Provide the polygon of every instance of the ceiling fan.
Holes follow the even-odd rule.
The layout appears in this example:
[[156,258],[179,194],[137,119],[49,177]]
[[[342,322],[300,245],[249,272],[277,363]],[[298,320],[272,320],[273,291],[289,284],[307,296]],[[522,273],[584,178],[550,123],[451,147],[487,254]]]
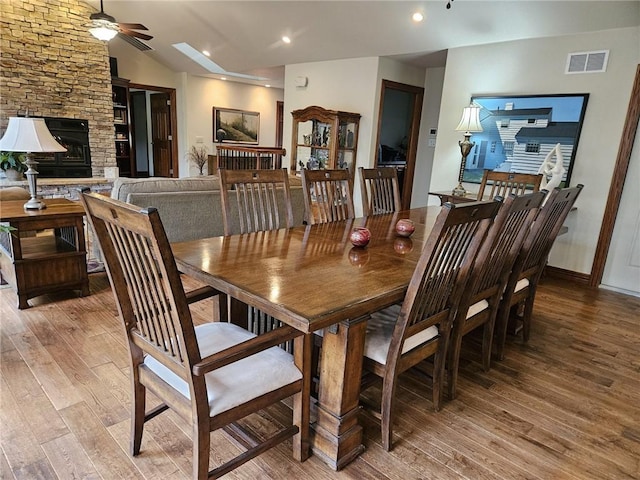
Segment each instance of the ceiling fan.
[[118,33],[132,37],[136,37],[145,40],[149,40],[154,37],[134,30],[149,30],[144,25],[137,23],[124,23],[116,22],[114,17],[105,13],[103,7],[103,0],[100,0],[100,5],[101,11],[90,15],[91,24],[89,30],[92,35],[98,39],[107,41],[112,39]]

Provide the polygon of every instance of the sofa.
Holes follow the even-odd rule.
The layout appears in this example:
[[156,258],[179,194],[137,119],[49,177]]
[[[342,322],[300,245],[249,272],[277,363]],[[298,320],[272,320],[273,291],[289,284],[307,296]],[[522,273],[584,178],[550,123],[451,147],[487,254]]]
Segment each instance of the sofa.
[[[213,175],[182,178],[168,178],[156,177],[135,179],[122,177],[115,179],[110,197],[141,207],[153,207],[158,208],[169,242],[185,241],[224,235],[222,208],[218,177]],[[299,178],[290,178],[290,189],[294,221],[294,225],[302,225],[304,216],[304,202],[302,188]],[[232,226],[232,233],[239,233],[239,224]],[[235,219],[233,202],[231,202],[231,216]]]

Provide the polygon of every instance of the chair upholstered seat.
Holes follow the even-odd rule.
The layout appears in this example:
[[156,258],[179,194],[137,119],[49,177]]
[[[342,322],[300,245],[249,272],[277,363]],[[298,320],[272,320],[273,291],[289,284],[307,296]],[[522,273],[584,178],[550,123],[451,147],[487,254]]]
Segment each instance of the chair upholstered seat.
[[[365,356],[385,366],[391,340],[401,306],[399,303],[383,310],[374,313],[367,322],[367,326],[364,351]],[[438,328],[434,325],[406,339],[403,346],[402,352],[403,354],[424,343],[438,336]]]
[[485,310],[489,308],[489,304],[487,300],[483,299],[470,306],[467,312],[466,318],[470,318]]
[[[206,385],[211,416],[219,414],[302,378],[302,374],[294,364],[293,356],[277,346],[271,348],[206,374]],[[233,324],[224,322],[212,322],[195,327],[195,332],[201,356],[206,357],[256,336],[255,334]],[[151,356],[146,356],[144,364],[157,375],[187,398],[190,399],[189,386],[185,381]]]
[[[367,327],[364,351],[365,356],[383,365],[386,365],[387,354],[397,319],[400,311],[401,305],[397,304],[372,314],[367,323]],[[439,335],[437,326],[431,326],[406,339],[403,346],[402,355],[416,347],[425,343]],[[489,304],[486,300],[482,300],[469,307],[467,315],[468,318],[473,316],[488,308]]]
[[514,290],[514,292],[518,292],[529,286],[530,283],[528,278],[521,278],[516,284]]

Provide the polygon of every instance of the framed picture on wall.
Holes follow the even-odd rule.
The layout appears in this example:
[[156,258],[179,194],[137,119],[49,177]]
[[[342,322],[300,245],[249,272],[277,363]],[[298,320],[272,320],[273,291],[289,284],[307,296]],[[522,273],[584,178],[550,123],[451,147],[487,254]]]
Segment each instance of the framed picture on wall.
[[213,107],[213,141],[221,143],[232,143],[255,144],[259,144],[259,112],[255,112],[233,109],[219,108]]
[[475,145],[468,155],[464,174],[464,182],[480,183],[485,169],[501,171],[537,174],[547,155],[559,144],[564,167],[563,184],[569,185],[579,139],[589,94],[553,94],[545,95],[472,96],[471,102],[481,107],[480,120],[483,131],[474,133],[471,138]]

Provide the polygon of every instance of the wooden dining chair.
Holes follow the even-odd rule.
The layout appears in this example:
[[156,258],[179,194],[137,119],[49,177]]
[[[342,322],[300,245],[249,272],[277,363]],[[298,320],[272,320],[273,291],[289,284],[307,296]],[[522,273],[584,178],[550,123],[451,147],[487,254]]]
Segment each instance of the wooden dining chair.
[[225,236],[234,233],[235,222],[238,222],[239,233],[247,233],[293,227],[294,222],[287,169],[267,170],[239,170],[219,169],[218,173],[220,185],[224,230]]
[[[131,417],[132,432],[130,450],[134,457],[140,453],[144,423],[168,409],[172,410],[192,425],[193,455],[193,479],[218,478],[288,438],[294,437],[293,448],[294,457],[302,461],[308,457],[310,337],[287,325],[259,337],[229,322],[213,322],[194,326],[189,308],[173,255],[157,210],[152,207],[144,210],[98,194],[87,193],[82,195],[83,204],[102,248],[107,271],[127,338],[130,356],[132,388]],[[291,396],[294,400],[294,424],[283,429],[263,441],[258,439],[245,427],[236,422],[242,418]],[[222,428],[248,450],[209,472],[210,432]],[[296,357],[274,346],[293,338],[296,342]],[[146,410],[146,389],[163,403],[153,408]]]
[[484,170],[484,172],[478,192],[477,200],[480,201],[486,197],[491,199],[500,196],[504,198],[511,194],[519,196],[526,193],[539,191],[542,178],[542,174],[532,174]]
[[301,173],[304,198],[308,224],[316,224],[355,218],[353,198],[353,178],[348,169],[324,170],[316,170],[302,169]]
[[528,341],[530,334],[531,316],[538,283],[546,265],[549,253],[566,218],[582,190],[584,185],[579,185],[571,188],[555,189],[546,196],[544,205],[540,210],[521,248],[507,282],[498,310],[496,318],[496,347],[498,359],[504,359],[504,350],[507,332],[512,310],[520,306],[521,312],[517,312],[512,318],[516,321],[521,323],[524,342]]
[[359,166],[361,192],[363,207],[363,215],[366,216],[387,213],[393,213],[401,210],[401,203],[399,186],[397,172],[396,168],[383,167],[368,169]]
[[448,352],[447,370],[449,399],[455,399],[461,349],[463,337],[479,327],[483,328],[481,355],[483,370],[488,371],[490,367],[495,320],[502,293],[516,258],[543,201],[546,194],[545,190],[520,196],[510,195],[503,203],[475,260],[467,287],[462,297],[454,322]]
[[438,412],[441,404],[445,359],[451,327],[457,307],[467,282],[475,256],[499,207],[499,202],[475,202],[456,205],[447,203],[443,207],[424,246],[410,282],[402,305],[396,305],[372,314],[367,324],[364,351],[364,372],[362,386],[364,390],[381,377],[383,382],[380,411],[372,412],[381,420],[382,444],[386,451],[391,449],[395,393],[398,375],[427,358],[433,357],[432,390],[433,407]]

